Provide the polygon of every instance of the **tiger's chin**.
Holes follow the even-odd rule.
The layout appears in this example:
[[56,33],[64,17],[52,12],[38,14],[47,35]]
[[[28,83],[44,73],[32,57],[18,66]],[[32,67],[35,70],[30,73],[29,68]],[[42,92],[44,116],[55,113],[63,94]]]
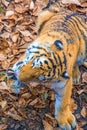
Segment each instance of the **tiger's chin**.
[[16,93],[16,94],[20,93],[21,89],[25,87],[26,86],[28,85],[24,82],[20,82],[22,81],[16,80],[8,79],[8,87],[9,85],[12,93]]

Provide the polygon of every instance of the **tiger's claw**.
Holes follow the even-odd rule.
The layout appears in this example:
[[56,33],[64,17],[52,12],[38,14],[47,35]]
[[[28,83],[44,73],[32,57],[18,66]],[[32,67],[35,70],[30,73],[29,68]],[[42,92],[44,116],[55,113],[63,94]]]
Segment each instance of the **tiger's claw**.
[[73,114],[69,111],[65,112],[67,111],[63,112],[59,112],[57,116],[58,117],[57,120],[59,125],[61,129],[62,130],[73,130],[76,126],[76,120]]

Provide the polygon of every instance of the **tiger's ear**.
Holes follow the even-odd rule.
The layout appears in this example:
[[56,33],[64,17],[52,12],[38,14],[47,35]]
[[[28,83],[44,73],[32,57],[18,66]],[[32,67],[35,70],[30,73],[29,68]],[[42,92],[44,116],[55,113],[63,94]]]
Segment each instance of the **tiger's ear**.
[[39,33],[41,29],[45,22],[49,20],[54,14],[55,13],[48,10],[44,10],[46,11],[43,11],[39,14],[36,25],[38,33]]

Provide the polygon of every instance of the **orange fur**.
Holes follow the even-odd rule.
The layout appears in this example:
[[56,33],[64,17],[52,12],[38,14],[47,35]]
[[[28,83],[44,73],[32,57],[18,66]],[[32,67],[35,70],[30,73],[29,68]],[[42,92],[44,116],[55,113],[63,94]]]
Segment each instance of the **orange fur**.
[[[62,83],[66,84],[64,88],[62,89],[63,97],[61,98],[61,102],[58,101],[60,104],[59,108],[57,103],[57,108],[56,108],[57,112],[55,116],[61,128],[63,128],[67,130],[71,130],[71,126],[74,127],[75,127],[76,124],[75,119],[70,110],[70,102],[72,87],[72,78],[78,79],[79,75],[79,73],[78,64],[82,64],[85,58],[86,49],[87,35],[87,26],[85,22],[82,17],[83,16],[77,15],[72,15],[72,13],[71,11],[59,9],[57,10],[56,11],[50,8],[50,9],[44,11],[40,14],[38,19],[37,22],[37,29],[39,32],[37,38],[34,42],[34,43],[38,43],[39,46],[45,47],[45,52],[47,48],[48,49],[46,55],[48,56],[42,56],[43,60],[46,58],[50,58],[50,60],[53,60],[53,52],[57,58],[58,54],[61,58],[62,66],[61,68],[60,65],[55,65],[56,67],[55,71],[59,70],[59,74],[60,74],[58,77],[58,73],[55,74],[53,78],[53,79],[57,78],[62,81]],[[24,65],[20,68],[20,72],[18,73],[20,82],[21,81],[26,82],[33,80],[41,75],[44,75],[44,73],[47,77],[48,71],[49,71],[51,76],[52,71],[51,71],[47,69],[47,64],[43,64],[43,68],[41,69],[38,64],[34,67],[32,67],[32,64],[33,60],[31,60],[31,61]],[[63,46],[62,50],[58,49],[54,44],[54,43],[57,39],[63,42]],[[62,77],[62,73],[66,70],[69,76],[69,79],[66,79]],[[64,56],[63,54],[65,54],[65,59],[66,57],[67,62],[66,69],[65,66],[65,61],[63,64]],[[38,53],[43,54],[44,52],[44,50],[43,49]],[[38,56],[38,54],[34,54],[34,58],[33,59]],[[49,65],[52,70],[52,66],[50,62]],[[52,62],[54,62],[54,64],[56,64],[56,60]],[[44,68],[44,72],[43,70]],[[56,103],[55,106],[56,107]]]

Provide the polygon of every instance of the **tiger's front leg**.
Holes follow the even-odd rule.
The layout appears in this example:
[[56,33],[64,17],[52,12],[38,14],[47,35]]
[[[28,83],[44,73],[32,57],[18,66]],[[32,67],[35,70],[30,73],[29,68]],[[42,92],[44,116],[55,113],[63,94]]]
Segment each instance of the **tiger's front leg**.
[[[59,125],[62,130],[71,130],[76,127],[76,121],[74,116],[70,110],[70,102],[72,87],[72,77],[69,79],[68,80],[64,88],[62,88],[58,93],[56,90],[55,95],[55,101],[56,99],[55,104],[55,117],[58,122]],[[64,84],[63,82],[62,84]]]

